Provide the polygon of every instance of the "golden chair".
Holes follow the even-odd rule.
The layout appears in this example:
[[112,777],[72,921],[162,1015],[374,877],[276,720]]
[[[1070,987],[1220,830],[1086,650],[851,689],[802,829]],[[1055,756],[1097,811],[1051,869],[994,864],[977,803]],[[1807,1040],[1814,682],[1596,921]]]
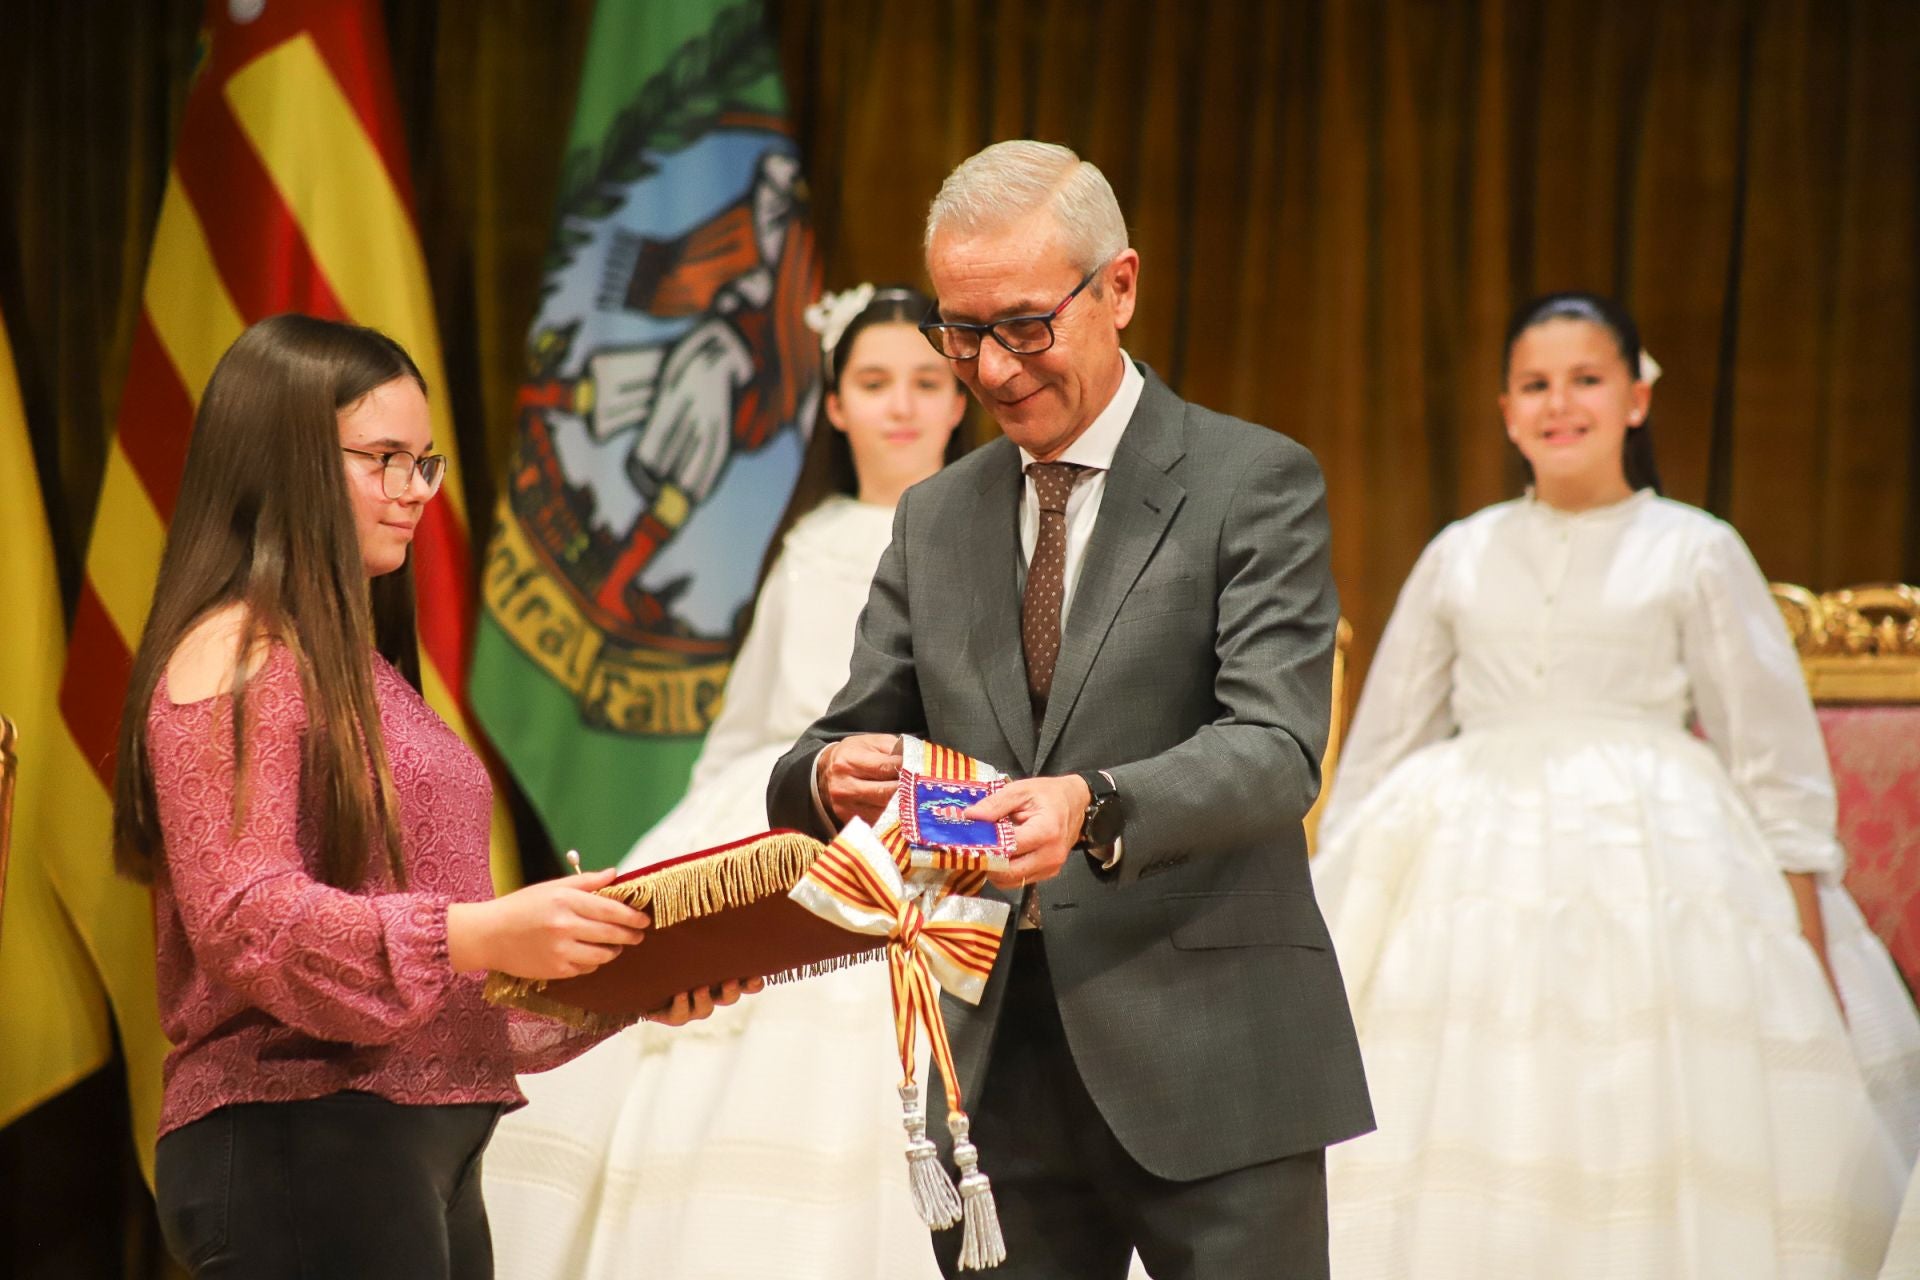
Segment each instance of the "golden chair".
[[1346,675],[1348,655],[1352,639],[1352,626],[1341,616],[1337,625],[1332,680],[1331,712],[1328,743],[1322,762],[1322,776],[1319,794],[1305,819],[1305,831],[1310,857],[1317,844],[1317,829],[1321,813],[1330,791],[1343,740],[1345,723],[1350,714]]
[[4,924],[4,910],[14,791],[18,765],[17,732],[12,721],[0,714],[0,925]]
[[1796,646],[1826,742],[1838,799],[1838,834],[1849,859],[1845,885],[1913,988],[1920,990],[1920,588],[1904,585],[1865,585],[1819,595],[1791,584],[1773,584],[1772,590]]

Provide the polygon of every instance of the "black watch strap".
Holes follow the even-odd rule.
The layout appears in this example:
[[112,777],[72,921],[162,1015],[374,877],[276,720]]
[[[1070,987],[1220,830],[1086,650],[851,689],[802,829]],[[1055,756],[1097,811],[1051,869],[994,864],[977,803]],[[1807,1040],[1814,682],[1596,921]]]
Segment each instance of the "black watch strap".
[[1082,828],[1078,845],[1084,849],[1112,844],[1119,834],[1120,818],[1117,788],[1109,774],[1101,770],[1087,770],[1077,774],[1088,786],[1090,799],[1084,815]]

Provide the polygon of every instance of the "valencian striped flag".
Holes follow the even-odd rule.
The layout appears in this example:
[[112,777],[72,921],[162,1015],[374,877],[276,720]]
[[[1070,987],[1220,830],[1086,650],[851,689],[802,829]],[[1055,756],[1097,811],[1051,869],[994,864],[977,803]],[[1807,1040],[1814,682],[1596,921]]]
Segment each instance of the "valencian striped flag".
[[562,182],[543,296],[528,339],[528,377],[518,399],[518,443],[481,577],[483,602],[470,690],[475,710],[560,848],[578,848],[590,866],[611,864],[677,800],[719,700],[760,561],[795,478],[817,398],[818,350],[801,314],[818,292],[819,268],[776,55],[758,2],[601,3],[595,16]]
[[[105,1064],[112,1048],[107,1006],[98,971],[52,888],[48,851],[76,829],[104,841],[105,794],[84,776],[60,723],[56,696],[66,640],[53,548],[4,327],[0,325],[0,549],[0,601],[7,603],[6,633],[0,644],[0,710],[19,730],[22,766],[16,787],[10,858],[4,874],[4,913],[0,915],[0,1126],[7,1123]],[[144,899],[130,884],[123,896],[137,908]]]
[[[60,699],[65,719],[99,787],[110,782],[114,738],[132,647],[141,631],[182,469],[196,403],[220,355],[248,323],[289,310],[351,320],[387,331],[411,353],[429,384],[436,447],[453,459],[455,442],[378,0],[211,0],[206,10],[199,67],[190,90],[154,237],[123,400],[92,536]],[[457,732],[470,736],[461,700],[472,617],[467,524],[457,482],[427,507],[414,543],[424,693]],[[109,930],[127,945],[106,969],[107,983],[127,1041],[138,1139],[148,1153],[155,1135],[158,1070],[148,1045],[153,1003],[151,920],[76,914],[83,935],[98,949]],[[70,905],[112,877],[105,839],[70,849],[58,885]],[[510,881],[517,861],[503,807],[495,802],[495,882]],[[141,1010],[146,1020],[135,1036],[130,1025]]]

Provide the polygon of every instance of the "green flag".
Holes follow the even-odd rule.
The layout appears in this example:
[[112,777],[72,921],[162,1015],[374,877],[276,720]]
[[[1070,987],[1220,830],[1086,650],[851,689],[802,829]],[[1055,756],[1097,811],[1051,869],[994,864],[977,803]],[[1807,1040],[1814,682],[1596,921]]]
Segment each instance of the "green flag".
[[517,445],[482,577],[483,603],[469,682],[473,710],[536,808],[557,849],[578,848],[588,867],[612,864],[679,798],[720,697],[762,557],[794,481],[818,400],[818,347],[801,314],[819,291],[819,266],[776,56],[758,1],[653,0],[599,5],[569,143],[542,301],[528,339],[528,375],[519,395]]

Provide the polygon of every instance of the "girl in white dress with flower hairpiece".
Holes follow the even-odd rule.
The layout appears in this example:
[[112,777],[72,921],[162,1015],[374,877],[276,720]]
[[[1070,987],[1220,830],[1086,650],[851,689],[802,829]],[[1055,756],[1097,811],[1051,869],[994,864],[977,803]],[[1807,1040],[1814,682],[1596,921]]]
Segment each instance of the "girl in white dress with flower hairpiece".
[[1633,320],[1606,299],[1563,293],[1527,305],[1509,330],[1502,415],[1534,481],[1528,496],[1486,509],[1445,529],[1421,556],[1385,629],[1324,817],[1314,880],[1349,984],[1379,1129],[1328,1153],[1333,1275],[1339,1280],[1617,1280],[1872,1277],[1880,1264],[1920,1133],[1920,1023],[1888,957],[1841,886],[1832,779],[1797,661],[1764,579],[1738,535],[1715,517],[1658,496],[1648,425],[1651,392]]
[[[642,1023],[557,1071],[521,1081],[531,1105],[502,1119],[489,1150],[483,1181],[502,1280],[628,1280],[632,1277],[810,1280],[938,1280],[928,1232],[914,1211],[908,1184],[887,966],[876,962],[768,989],[716,1014],[691,1036]],[[750,627],[685,796],[622,861],[625,871],[755,834],[766,828],[765,792],[772,765],[819,716],[847,677],[856,621],[890,532],[898,495],[962,452],[966,395],[947,364],[914,327],[932,303],[915,289],[861,286],[810,309],[825,355],[825,425],[815,429],[792,501],[778,528]]]

